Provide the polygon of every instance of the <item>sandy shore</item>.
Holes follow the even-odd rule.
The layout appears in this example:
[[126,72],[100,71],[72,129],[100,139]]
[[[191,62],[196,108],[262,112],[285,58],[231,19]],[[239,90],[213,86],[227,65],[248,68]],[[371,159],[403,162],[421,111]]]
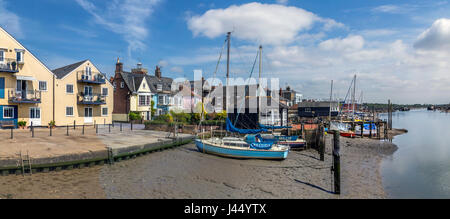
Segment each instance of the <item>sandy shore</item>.
[[121,162],[114,165],[59,172],[36,174],[30,177],[14,176],[0,177],[0,198],[168,198],[249,198],[253,199],[264,198],[292,198],[296,199],[311,198],[386,198],[381,179],[380,170],[380,163],[383,157],[391,155],[397,148],[392,143],[366,139],[353,139],[341,138],[342,192],[340,196],[332,194],[331,168],[331,138],[328,139],[325,162],[319,161],[319,155],[315,150],[299,151],[292,151],[286,161],[242,160],[229,159],[205,154],[197,152],[193,144],[170,150],[151,154],[137,159]]

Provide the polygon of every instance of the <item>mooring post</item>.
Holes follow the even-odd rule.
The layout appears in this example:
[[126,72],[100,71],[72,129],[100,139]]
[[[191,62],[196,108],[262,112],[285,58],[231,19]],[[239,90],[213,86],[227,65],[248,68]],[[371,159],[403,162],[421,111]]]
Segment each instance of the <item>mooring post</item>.
[[324,127],[322,124],[320,127],[319,134],[320,132],[319,136],[319,140],[320,156],[320,160],[323,161],[325,160],[325,142],[324,131]]
[[74,120],[74,124],[73,129],[76,130],[76,120]]
[[85,125],[83,123],[82,128],[82,135],[86,134],[85,133]]
[[123,129],[122,128],[122,123],[120,123],[120,131],[121,133]]
[[133,122],[132,121],[130,122],[131,126],[131,131],[133,131]]
[[109,124],[109,133],[111,133],[111,124]]
[[34,129],[33,122],[31,122],[31,126],[32,138],[34,138]]
[[334,134],[333,156],[333,165],[332,170],[334,174],[334,193],[336,194],[340,194],[340,149],[340,131],[335,131]]
[[69,136],[69,125],[67,125],[67,131],[66,135]]
[[372,126],[373,122],[371,122],[370,125],[370,129],[369,138],[372,138]]
[[305,138],[304,127],[305,129],[304,124],[302,121],[301,126],[301,133],[302,139],[306,140]]
[[50,136],[52,136],[52,126],[50,126],[49,130],[50,128]]
[[364,122],[362,122],[361,125],[361,138],[365,137],[364,136]]
[[13,128],[11,128],[11,139],[13,139]]
[[98,134],[98,125],[95,125],[96,130],[96,134]]

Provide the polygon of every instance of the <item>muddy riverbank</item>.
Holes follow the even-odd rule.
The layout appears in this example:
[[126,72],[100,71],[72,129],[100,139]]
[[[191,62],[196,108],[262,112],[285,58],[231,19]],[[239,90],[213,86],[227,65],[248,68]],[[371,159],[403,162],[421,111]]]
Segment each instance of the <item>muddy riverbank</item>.
[[331,166],[331,138],[328,138],[325,162],[320,161],[318,153],[314,150],[300,151],[292,151],[286,161],[245,160],[230,159],[199,153],[192,144],[127,161],[121,162],[111,166],[105,166],[86,169],[37,174],[30,177],[14,176],[0,177],[0,198],[139,198],[159,198],[163,199],[180,198],[240,198],[244,199],[275,198],[291,198],[295,199],[310,198],[386,198],[382,183],[380,172],[380,163],[383,158],[390,155],[396,150],[396,146],[391,143],[367,139],[351,139],[341,138],[342,196],[332,195]]

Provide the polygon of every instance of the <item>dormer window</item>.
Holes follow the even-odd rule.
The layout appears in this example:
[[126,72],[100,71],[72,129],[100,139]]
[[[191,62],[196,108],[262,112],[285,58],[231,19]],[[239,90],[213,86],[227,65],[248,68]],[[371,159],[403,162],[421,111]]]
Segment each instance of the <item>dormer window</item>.
[[157,89],[158,91],[162,91],[163,89],[163,88],[162,84],[157,84]]

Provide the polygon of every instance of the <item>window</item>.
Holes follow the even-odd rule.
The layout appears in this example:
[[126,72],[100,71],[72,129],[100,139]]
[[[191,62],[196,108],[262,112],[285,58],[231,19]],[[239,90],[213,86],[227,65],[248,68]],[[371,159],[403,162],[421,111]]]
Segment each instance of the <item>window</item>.
[[163,89],[163,88],[162,84],[157,84],[157,89],[158,91],[162,91]]
[[120,87],[123,88],[124,88],[125,85],[124,82],[121,82],[121,83]]
[[102,96],[108,96],[108,88],[102,88]]
[[139,106],[150,106],[151,102],[151,96],[149,95],[139,95]]
[[73,108],[74,107],[66,107],[66,116],[73,116],[74,115]]
[[102,116],[108,116],[108,108],[106,107],[104,108],[102,108]]
[[116,81],[115,83],[114,81],[113,84],[114,89],[116,89],[117,85]]
[[30,119],[40,119],[41,117],[40,112],[40,108],[36,108],[32,107],[34,108],[30,108]]
[[14,107],[4,107],[3,110],[3,118],[9,119],[14,118]]
[[66,93],[69,94],[73,94],[74,93],[73,86],[72,84],[67,84],[66,87]]
[[39,90],[42,91],[47,91],[47,82],[45,81],[39,81]]
[[17,57],[17,62],[19,63],[23,63],[24,59],[23,61],[23,53],[24,55],[23,51],[16,51]]
[[4,62],[4,51],[0,49],[0,62]]
[[158,105],[164,105],[164,96],[158,96]]

